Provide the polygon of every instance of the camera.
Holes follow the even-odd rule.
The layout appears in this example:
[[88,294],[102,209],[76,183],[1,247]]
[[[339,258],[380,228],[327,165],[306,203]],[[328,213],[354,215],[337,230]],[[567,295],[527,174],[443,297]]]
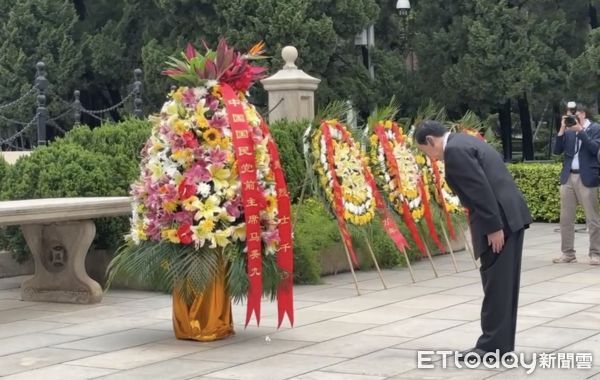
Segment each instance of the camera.
[[578,123],[576,116],[571,115],[567,115],[566,117],[565,115],[565,126],[568,127],[572,127]]
[[571,101],[567,103],[568,115],[564,117],[566,127],[571,127],[577,124],[578,120],[575,114],[577,111],[577,106],[576,102],[572,101]]

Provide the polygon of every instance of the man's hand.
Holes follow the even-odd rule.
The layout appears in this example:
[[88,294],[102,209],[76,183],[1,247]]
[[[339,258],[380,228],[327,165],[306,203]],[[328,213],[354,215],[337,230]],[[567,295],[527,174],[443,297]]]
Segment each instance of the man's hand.
[[583,126],[579,123],[579,119],[576,124],[568,128],[571,130],[577,132],[579,132],[583,130]]
[[487,235],[488,239],[488,245],[492,247],[492,248],[493,253],[500,253],[504,245],[504,233],[502,229],[495,232],[491,233]]

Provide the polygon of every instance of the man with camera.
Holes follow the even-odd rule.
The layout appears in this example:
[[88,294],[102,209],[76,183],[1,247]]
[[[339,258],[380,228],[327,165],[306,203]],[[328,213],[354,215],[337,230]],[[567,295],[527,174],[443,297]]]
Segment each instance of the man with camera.
[[560,206],[561,256],[553,260],[554,263],[577,263],[574,246],[574,231],[577,203],[583,207],[590,239],[589,248],[590,265],[600,265],[600,221],[598,195],[598,188],[600,184],[600,164],[597,158],[600,145],[600,125],[591,121],[589,117],[589,111],[580,104],[568,101],[566,114],[562,118],[561,126],[557,136],[553,154],[564,154],[563,166],[560,176]]

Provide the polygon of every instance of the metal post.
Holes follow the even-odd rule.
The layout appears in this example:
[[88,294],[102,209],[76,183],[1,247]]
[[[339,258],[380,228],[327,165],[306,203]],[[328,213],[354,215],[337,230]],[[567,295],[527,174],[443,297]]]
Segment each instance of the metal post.
[[46,107],[46,90],[48,86],[48,82],[46,75],[45,64],[41,61],[36,64],[37,72],[35,82],[38,94],[37,99],[37,146],[46,145],[46,124],[48,115],[48,111]]
[[133,86],[134,99],[133,110],[135,116],[139,118],[143,118],[143,112],[142,105],[143,107],[142,94],[142,81],[141,83],[142,75],[142,70],[138,68],[134,70],[134,76],[135,80]]
[[80,95],[80,91],[75,89],[74,93],[73,112],[74,122],[75,126],[79,126],[80,125],[81,117],[81,108]]

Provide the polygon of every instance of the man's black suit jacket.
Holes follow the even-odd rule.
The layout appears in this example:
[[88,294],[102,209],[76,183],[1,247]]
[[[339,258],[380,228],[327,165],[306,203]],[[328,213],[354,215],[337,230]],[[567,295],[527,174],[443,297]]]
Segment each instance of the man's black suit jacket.
[[600,184],[600,164],[597,157],[600,145],[600,125],[596,123],[591,123],[586,129],[577,134],[573,131],[568,130],[561,136],[557,136],[554,148],[554,154],[560,154],[564,153],[564,159],[560,179],[561,184],[565,184],[569,177],[576,146],[576,138],[580,139],[580,145],[578,154],[580,175],[581,180],[584,186],[589,187],[598,187]]
[[503,229],[506,236],[527,227],[532,221],[530,213],[522,194],[514,182],[499,153],[486,143],[472,136],[460,133],[456,134],[452,133],[449,137],[444,152],[444,160],[447,183],[459,198],[463,206],[469,210],[469,219],[475,256],[479,257],[488,249],[487,234]]

